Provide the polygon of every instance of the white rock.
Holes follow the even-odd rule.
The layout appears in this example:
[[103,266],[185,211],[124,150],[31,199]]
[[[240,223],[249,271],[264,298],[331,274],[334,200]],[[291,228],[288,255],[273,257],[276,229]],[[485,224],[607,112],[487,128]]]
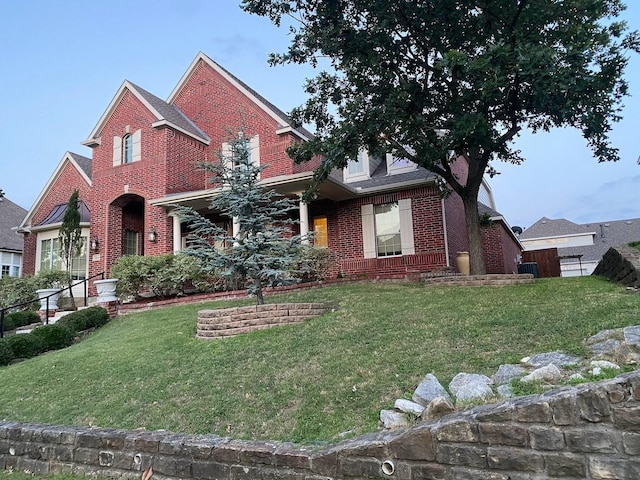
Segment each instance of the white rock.
[[496,390],[498,394],[502,397],[506,398],[510,398],[514,396],[511,385],[507,384],[502,384],[504,385],[499,385]]
[[426,407],[415,402],[409,400],[403,399],[397,399],[394,405],[395,409],[405,413],[413,414],[418,416],[422,414]]
[[594,367],[591,372],[592,374],[592,375],[596,376],[600,375],[602,371],[600,367]]
[[591,367],[593,368],[610,369],[620,370],[620,366],[612,362],[604,360],[595,360],[590,362]]
[[585,379],[585,377],[580,373],[574,373],[568,377],[570,381],[571,380],[584,381]]
[[528,375],[521,378],[520,381],[524,383],[531,383],[537,381],[554,381],[559,379],[562,377],[562,373],[556,365],[550,364],[543,367],[537,369],[533,371]]
[[469,374],[461,372],[455,376],[449,385],[449,389],[456,398],[457,401],[471,401],[481,399],[485,399],[493,395],[493,391],[489,385],[493,383],[489,377],[479,374]]
[[391,429],[405,427],[409,426],[410,423],[405,414],[391,410],[381,410],[380,415],[380,419],[385,429]]
[[413,401],[426,407],[434,399],[438,397],[444,397],[450,400],[450,396],[448,393],[433,374],[427,374],[418,386],[414,392],[412,398]]

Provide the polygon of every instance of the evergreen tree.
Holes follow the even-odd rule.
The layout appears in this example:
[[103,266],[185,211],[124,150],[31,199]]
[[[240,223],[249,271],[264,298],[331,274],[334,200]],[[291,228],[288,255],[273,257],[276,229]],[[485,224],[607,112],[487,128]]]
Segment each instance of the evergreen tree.
[[266,168],[252,163],[249,139],[243,131],[229,139],[228,148],[219,153],[220,164],[205,163],[202,167],[213,174],[212,181],[218,188],[210,203],[210,209],[223,214],[235,222],[237,231],[235,236],[189,207],[177,206],[174,211],[188,227],[190,244],[184,253],[197,257],[209,273],[221,274],[231,280],[240,278],[246,280],[248,294],[256,296],[258,305],[264,304],[263,288],[292,283],[296,281],[290,274],[289,270],[296,258],[302,237],[292,234],[292,225],[298,221],[289,217],[288,213],[298,208],[296,202],[260,185],[260,173]]
[[62,224],[59,233],[61,251],[61,255],[64,262],[65,268],[68,273],[68,283],[71,306],[74,310],[76,307],[72,289],[72,269],[73,259],[81,254],[83,243],[81,235],[79,203],[79,191],[75,189],[68,201]]

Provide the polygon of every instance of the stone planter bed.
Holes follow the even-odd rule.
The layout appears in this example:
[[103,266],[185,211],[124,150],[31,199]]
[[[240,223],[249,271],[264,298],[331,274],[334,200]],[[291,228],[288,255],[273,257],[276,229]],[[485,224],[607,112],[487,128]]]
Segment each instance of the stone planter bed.
[[197,330],[196,337],[203,339],[214,339],[232,336],[282,325],[301,323],[309,318],[313,318],[325,313],[326,309],[325,305],[318,303],[287,303],[283,304],[270,304],[207,310],[199,310],[198,315]]

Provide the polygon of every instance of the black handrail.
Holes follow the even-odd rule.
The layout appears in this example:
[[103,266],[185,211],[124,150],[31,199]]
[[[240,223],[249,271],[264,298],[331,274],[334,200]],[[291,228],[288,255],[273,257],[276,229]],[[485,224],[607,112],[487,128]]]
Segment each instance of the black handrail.
[[[49,320],[49,301],[50,297],[57,295],[78,285],[83,284],[84,292],[84,306],[87,306],[88,289],[87,287],[89,280],[100,276],[103,281],[105,273],[103,272],[99,273],[60,289],[50,294],[43,298],[46,299],[46,311],[45,324],[48,324]],[[0,338],[4,338],[4,322],[5,312],[12,309],[30,305],[36,302],[41,302],[42,298],[40,298],[6,307],[0,309]]]

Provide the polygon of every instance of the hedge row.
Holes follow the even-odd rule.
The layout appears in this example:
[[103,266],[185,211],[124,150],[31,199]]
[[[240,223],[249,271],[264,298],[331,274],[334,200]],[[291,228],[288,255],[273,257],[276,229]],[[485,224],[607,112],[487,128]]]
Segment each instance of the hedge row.
[[33,311],[20,311],[5,315],[3,325],[4,331],[8,331],[13,330],[17,328],[39,322],[40,318],[37,312]]
[[70,346],[79,332],[92,328],[97,328],[107,323],[109,319],[108,313],[103,307],[90,307],[90,308],[74,312],[63,317],[56,324],[40,326],[27,334],[18,334],[0,339],[0,366],[9,365],[13,360],[31,358],[47,351],[58,350]]

